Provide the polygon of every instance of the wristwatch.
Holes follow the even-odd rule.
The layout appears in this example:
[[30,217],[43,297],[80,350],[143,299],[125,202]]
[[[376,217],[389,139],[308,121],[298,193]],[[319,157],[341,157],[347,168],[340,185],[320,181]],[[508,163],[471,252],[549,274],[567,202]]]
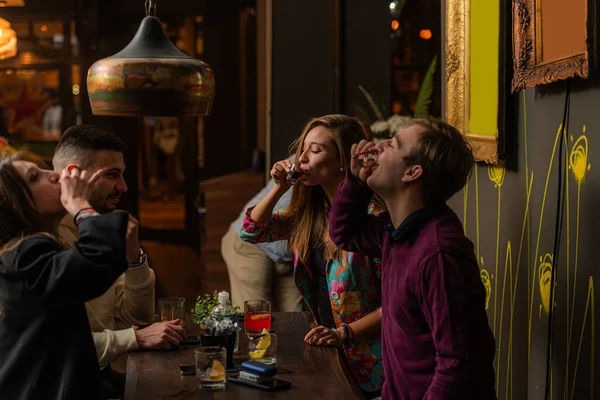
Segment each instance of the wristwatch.
[[83,208],[78,211],[75,215],[73,219],[74,225],[78,226],[81,221],[86,218],[101,215],[92,208]]
[[139,251],[139,256],[137,262],[132,264],[129,264],[129,268],[133,268],[141,266],[146,263],[147,257],[146,253],[140,248]]

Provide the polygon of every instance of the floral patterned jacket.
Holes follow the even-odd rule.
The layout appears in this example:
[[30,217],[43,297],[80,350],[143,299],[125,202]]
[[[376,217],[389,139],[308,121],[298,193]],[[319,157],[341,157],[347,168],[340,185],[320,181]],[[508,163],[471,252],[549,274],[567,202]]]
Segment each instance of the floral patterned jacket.
[[[345,251],[338,250],[334,256],[327,261],[326,273],[332,310],[337,328],[342,322],[349,324],[376,310],[380,311],[381,301],[380,260]],[[355,345],[344,346],[344,351],[354,377],[361,388],[367,392],[374,392],[381,388],[384,378],[380,338],[376,337]],[[291,227],[291,220],[282,216],[279,211],[274,212],[270,221],[260,222],[250,218],[252,206],[247,211],[239,236],[247,242],[258,243],[289,239]],[[317,308],[313,282],[313,274],[311,268],[303,263],[295,252],[294,261],[294,277],[295,283],[312,312]],[[372,203],[369,208],[370,213],[379,213]]]

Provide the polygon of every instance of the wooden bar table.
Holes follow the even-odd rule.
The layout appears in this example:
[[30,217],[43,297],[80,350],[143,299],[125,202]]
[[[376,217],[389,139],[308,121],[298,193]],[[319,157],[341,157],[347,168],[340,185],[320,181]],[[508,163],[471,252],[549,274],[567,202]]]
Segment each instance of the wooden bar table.
[[[288,313],[273,313],[272,329],[278,337],[277,356],[278,378],[292,382],[292,388],[276,392],[270,392],[229,382],[225,390],[212,392],[198,389],[196,376],[181,376],[179,365],[194,365],[194,349],[198,346],[182,346],[179,350],[173,351],[139,352],[130,353],[128,358],[125,400],[142,400],[163,399],[173,400],[206,399],[240,399],[245,400],[272,399],[297,399],[348,400],[364,398],[347,367],[334,348],[309,345],[304,343],[303,338],[310,329],[311,314],[307,312],[292,312]],[[235,358],[237,364],[247,359],[247,339],[241,330],[239,352]]]

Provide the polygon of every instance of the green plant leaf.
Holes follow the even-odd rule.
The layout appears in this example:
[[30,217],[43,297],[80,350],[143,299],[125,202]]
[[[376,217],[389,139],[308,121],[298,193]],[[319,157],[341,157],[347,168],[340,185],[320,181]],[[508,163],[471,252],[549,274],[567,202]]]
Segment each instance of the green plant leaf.
[[434,76],[436,69],[437,60],[437,56],[434,57],[430,64],[426,73],[419,91],[415,105],[414,118],[426,118],[429,114],[429,106],[431,102],[431,98],[434,88]]
[[377,105],[370,93],[361,85],[358,86],[359,89],[363,94],[367,100],[377,119],[382,121],[386,120],[382,111]]

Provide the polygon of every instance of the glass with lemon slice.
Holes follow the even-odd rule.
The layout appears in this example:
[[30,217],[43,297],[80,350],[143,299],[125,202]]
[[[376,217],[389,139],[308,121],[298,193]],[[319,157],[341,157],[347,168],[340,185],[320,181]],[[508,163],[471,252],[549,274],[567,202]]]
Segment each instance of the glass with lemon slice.
[[207,390],[220,390],[225,388],[226,384],[226,349],[223,347],[218,347],[200,347],[195,349],[195,353],[196,375],[199,388]]
[[249,359],[265,363],[271,365],[276,364],[277,336],[275,333],[270,333],[267,329],[263,329],[260,335],[253,337],[248,337],[248,351]]

